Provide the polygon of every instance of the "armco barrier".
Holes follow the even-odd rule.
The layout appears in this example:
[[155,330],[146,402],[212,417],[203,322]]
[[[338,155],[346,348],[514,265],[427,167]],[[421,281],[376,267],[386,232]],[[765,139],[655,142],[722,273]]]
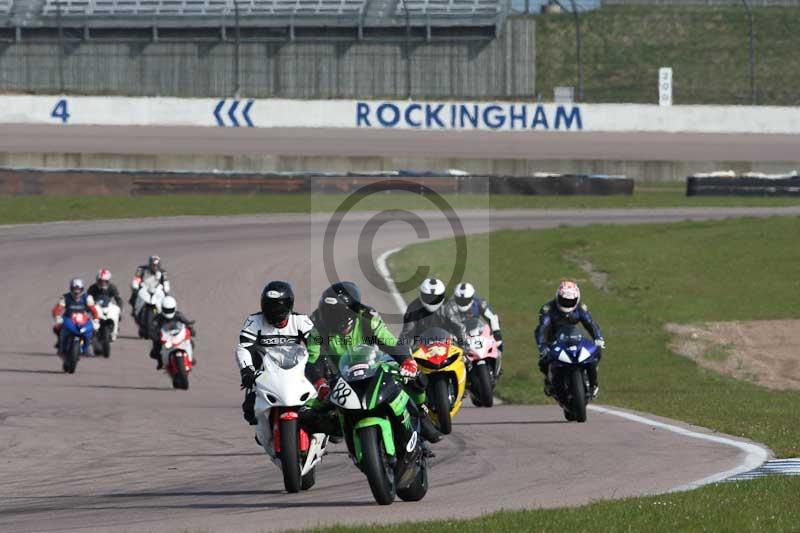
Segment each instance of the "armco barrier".
[[776,178],[736,177],[697,177],[691,176],[687,178],[686,191],[687,196],[765,196],[788,197],[800,197],[800,177]]
[[631,104],[541,104],[533,102],[446,102],[252,99],[206,99],[17,96],[0,96],[0,124],[100,125],[105,126],[187,126],[229,128],[327,128],[400,129],[434,131],[486,131],[523,132],[536,131],[569,132],[655,132],[800,134],[800,107],[702,106],[666,106]]
[[349,193],[377,180],[409,180],[420,186],[420,194],[426,188],[439,193],[473,194],[586,195],[633,194],[634,180],[620,177],[582,176],[506,177],[462,175],[439,175],[420,173],[343,174],[339,175],[317,174],[269,174],[78,170],[0,169],[0,194],[19,195],[80,195],[85,194],[104,195],[119,194],[123,195],[176,194],[262,193],[279,194],[318,194]]

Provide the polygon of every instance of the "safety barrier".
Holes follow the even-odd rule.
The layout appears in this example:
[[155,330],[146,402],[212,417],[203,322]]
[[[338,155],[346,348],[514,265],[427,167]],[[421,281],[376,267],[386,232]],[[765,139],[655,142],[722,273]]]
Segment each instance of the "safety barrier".
[[449,102],[247,99],[196,99],[96,97],[0,96],[0,124],[38,124],[128,126],[193,126],[231,128],[331,128],[402,129],[440,131],[466,131],[475,130],[517,132],[543,131],[562,132],[656,132],[800,134],[800,108],[792,107],[702,106],[665,106],[630,104],[544,104],[528,102]]
[[455,172],[447,175],[419,172],[348,173],[343,174],[285,173],[264,174],[252,173],[225,173],[81,170],[0,169],[0,194],[21,195],[76,195],[85,194],[104,195],[193,194],[250,193],[290,194],[317,194],[350,193],[378,180],[411,180],[420,187],[420,192],[432,190],[438,193],[473,194],[576,195],[588,195],[633,194],[634,180],[625,177],[596,175],[545,175],[529,177],[478,176]]

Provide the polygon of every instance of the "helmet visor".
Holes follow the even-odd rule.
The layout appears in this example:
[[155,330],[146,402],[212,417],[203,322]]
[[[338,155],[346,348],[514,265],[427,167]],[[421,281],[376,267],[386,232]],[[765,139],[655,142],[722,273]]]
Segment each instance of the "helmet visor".
[[262,308],[262,312],[268,323],[275,325],[282,323],[287,320],[292,308],[288,301],[281,299],[271,299],[266,302]]
[[338,303],[333,305],[325,304],[320,307],[320,312],[322,320],[327,327],[334,332],[342,334],[346,334],[350,332],[354,324],[354,313],[342,303]]
[[561,296],[558,296],[558,306],[563,309],[571,310],[577,307],[578,302],[578,298],[565,298]]
[[472,297],[461,297],[457,296],[454,298],[457,305],[462,308],[469,306],[472,302]]
[[445,295],[443,294],[431,294],[421,293],[420,298],[421,302],[430,306],[434,306],[438,305],[444,301]]

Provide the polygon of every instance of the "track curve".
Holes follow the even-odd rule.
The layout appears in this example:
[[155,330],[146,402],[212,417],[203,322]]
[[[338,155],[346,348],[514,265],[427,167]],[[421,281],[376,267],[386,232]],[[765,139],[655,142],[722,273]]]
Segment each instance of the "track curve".
[[[594,411],[586,425],[564,424],[558,408],[504,405],[488,410],[466,409],[457,418],[453,435],[435,447],[429,495],[421,502],[381,508],[374,504],[365,479],[348,460],[343,445],[334,446],[320,468],[317,487],[301,495],[284,495],[280,473],[259,451],[240,411],[241,396],[232,351],[243,317],[257,308],[257,295],[266,278],[288,278],[298,289],[298,308],[308,312],[327,283],[320,257],[327,215],[285,215],[218,218],[197,217],[0,227],[0,262],[7,304],[0,312],[0,480],[0,531],[82,530],[86,531],[277,530],[336,523],[379,522],[474,516],[494,510],[584,503],[600,497],[618,497],[664,491],[733,467],[740,461],[740,451],[711,442],[698,441]],[[111,268],[123,289],[132,268],[152,252],[162,254],[181,308],[198,321],[198,364],[188,392],[172,391],[165,376],[154,371],[144,342],[131,338],[135,332],[128,314],[110,360],[82,360],[75,376],[63,375],[53,349],[47,313],[69,277],[78,274],[88,277],[101,265]],[[800,215],[800,207],[768,209],[702,209],[460,212],[467,233],[505,228],[540,228],[568,224],[662,222],[742,216]],[[387,250],[419,239],[406,223],[390,222],[379,229],[380,245],[358,252],[358,236],[373,213],[351,213],[335,238],[339,276],[369,286],[358,263]],[[450,235],[449,223],[436,213],[422,213],[433,239]],[[370,303],[385,313],[395,312],[389,292],[365,288]]]

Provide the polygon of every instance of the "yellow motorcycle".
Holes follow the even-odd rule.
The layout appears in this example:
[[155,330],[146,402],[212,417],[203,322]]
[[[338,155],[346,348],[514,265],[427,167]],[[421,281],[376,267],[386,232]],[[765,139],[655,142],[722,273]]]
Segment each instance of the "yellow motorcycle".
[[457,413],[461,407],[466,386],[467,372],[463,350],[452,343],[452,335],[441,328],[430,328],[420,335],[419,348],[412,354],[423,374],[427,376],[428,383],[426,391],[429,405],[432,409],[432,418],[442,433],[449,434],[452,430],[452,419]]

